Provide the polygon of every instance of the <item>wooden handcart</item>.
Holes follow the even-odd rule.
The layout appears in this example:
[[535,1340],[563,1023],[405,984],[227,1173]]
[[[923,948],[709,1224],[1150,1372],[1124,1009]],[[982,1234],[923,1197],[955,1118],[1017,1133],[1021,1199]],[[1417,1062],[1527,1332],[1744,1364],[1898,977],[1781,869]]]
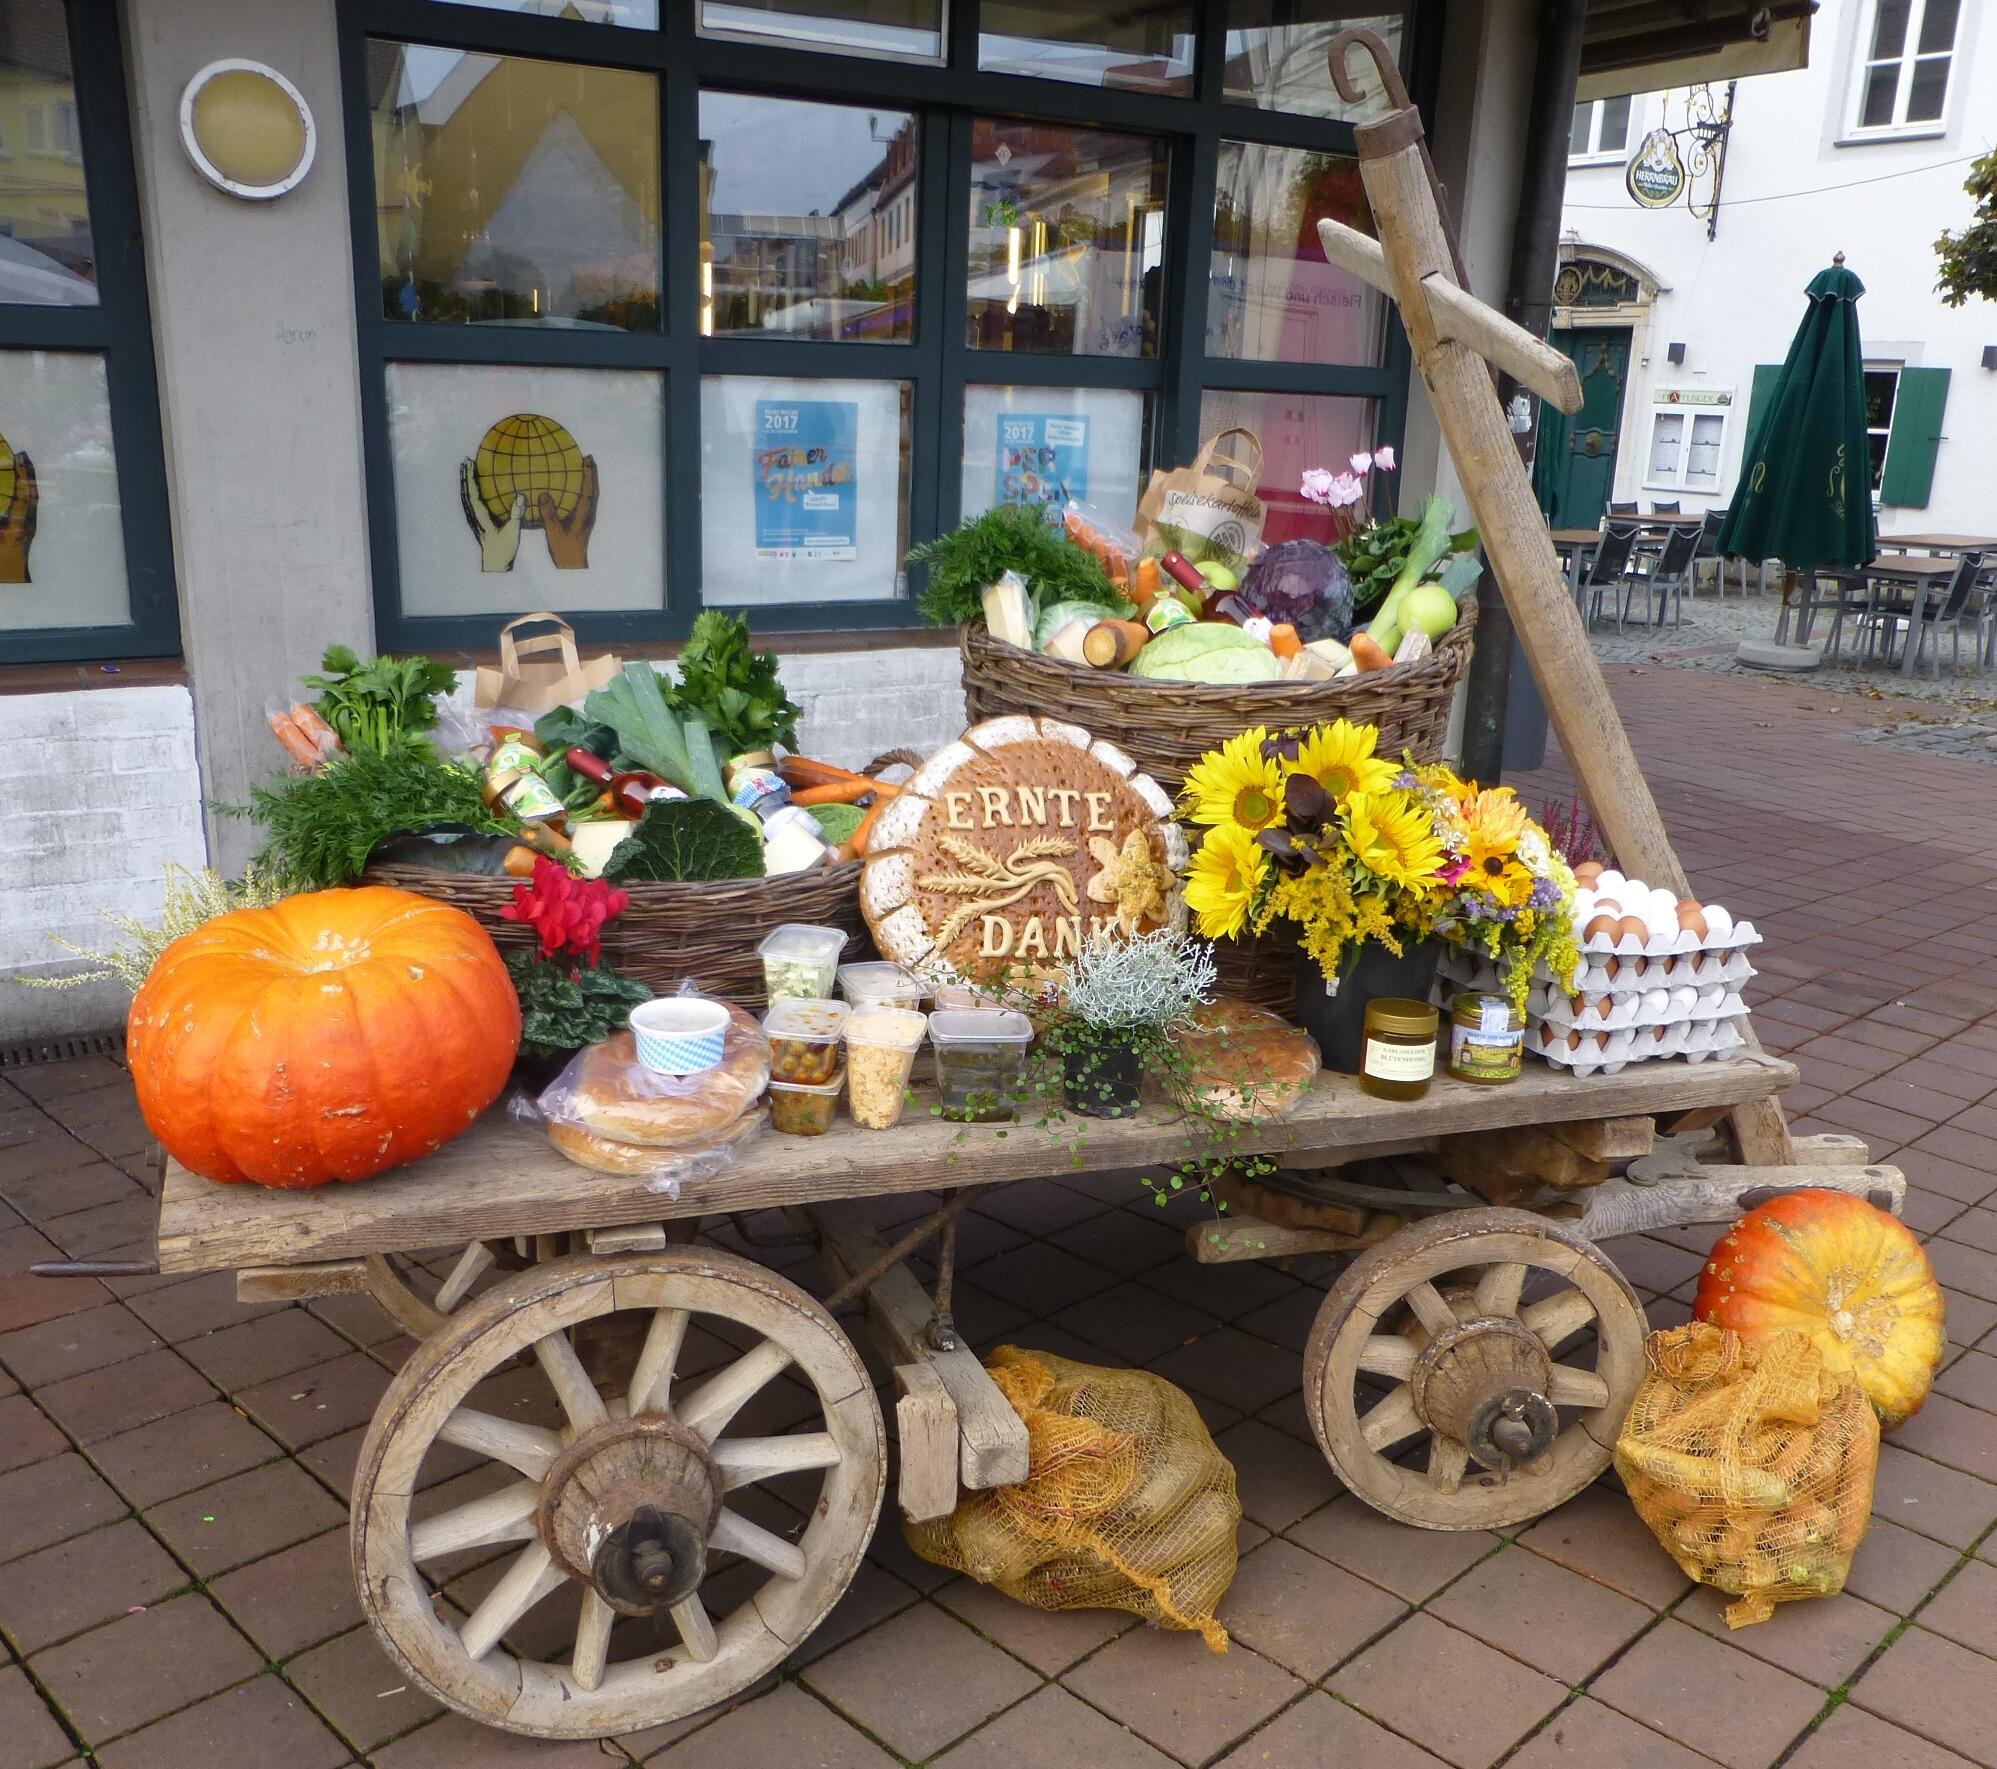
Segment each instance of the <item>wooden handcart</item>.
[[[361,1185],[292,1193],[212,1184],[169,1162],[160,1201],[161,1270],[236,1270],[246,1300],[367,1292],[421,1339],[377,1407],[352,1484],[352,1557],[363,1606],[387,1650],[417,1686],[479,1721],[538,1736],[588,1738],[666,1722],[737,1694],[802,1644],[851,1581],[873,1534],[889,1473],[881,1400],[840,1316],[853,1305],[893,1374],[902,1510],[918,1520],[947,1514],[960,1493],[1025,1477],[1025,1430],[951,1326],[956,1216],[986,1187],[1014,1180],[1165,1165],[1185,1155],[1187,1126],[1163,1112],[1094,1127],[1079,1146],[1026,1125],[960,1127],[932,1117],[920,1097],[888,1135],[842,1124],[820,1139],[765,1137],[732,1166],[664,1195],[642,1181],[580,1170],[498,1111],[428,1160]],[[1280,1172],[1188,1235],[1205,1262],[1363,1248],[1323,1302],[1304,1361],[1304,1397],[1337,1476],[1375,1507],[1428,1528],[1473,1528],[1521,1521],[1556,1506],[1601,1473],[1639,1374],[1644,1311],[1595,1236],[1727,1219],[1758,1193],[1829,1184],[1896,1206],[1903,1182],[1849,1138],[1802,1146],[1791,1169],[1705,1168],[1651,1126],[1706,1121],[1790,1084],[1791,1066],[1754,1055],[1580,1080],[1537,1066],[1502,1089],[1439,1081],[1422,1103],[1390,1105],[1325,1075],[1290,1118],[1252,1129],[1240,1153],[1268,1152]],[[1519,1208],[1485,1204],[1519,1134],[1613,1150],[1596,1185],[1511,1188]],[[785,1217],[820,1253],[820,1293],[695,1236],[731,1218],[752,1244]],[[923,1219],[877,1233],[855,1201],[925,1193],[942,1199]],[[475,1495],[441,1507],[425,1494],[469,1459],[487,1472]],[[454,1609],[439,1588],[483,1560],[484,1572]],[[921,1249],[938,1274],[927,1292],[905,1262]],[[1340,1226],[1297,1226],[1304,1205]]]

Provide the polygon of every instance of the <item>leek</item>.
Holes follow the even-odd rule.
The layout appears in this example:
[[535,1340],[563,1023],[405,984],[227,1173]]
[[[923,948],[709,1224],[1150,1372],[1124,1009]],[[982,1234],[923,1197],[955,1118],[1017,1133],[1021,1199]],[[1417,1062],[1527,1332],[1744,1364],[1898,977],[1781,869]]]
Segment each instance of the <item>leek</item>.
[[1432,566],[1452,550],[1451,526],[1455,518],[1454,508],[1447,500],[1431,493],[1425,503],[1403,567],[1366,632],[1392,656],[1403,636],[1399,611],[1408,591],[1421,581]]

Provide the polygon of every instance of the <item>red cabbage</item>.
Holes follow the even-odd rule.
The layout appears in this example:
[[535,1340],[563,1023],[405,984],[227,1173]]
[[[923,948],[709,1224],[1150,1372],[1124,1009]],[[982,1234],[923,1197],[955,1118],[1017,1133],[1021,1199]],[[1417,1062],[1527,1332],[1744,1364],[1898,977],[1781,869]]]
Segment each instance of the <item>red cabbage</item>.
[[1346,565],[1331,548],[1307,539],[1295,539],[1274,544],[1263,552],[1249,572],[1239,593],[1252,609],[1273,622],[1291,624],[1305,643],[1323,638],[1346,639],[1355,626],[1353,585]]

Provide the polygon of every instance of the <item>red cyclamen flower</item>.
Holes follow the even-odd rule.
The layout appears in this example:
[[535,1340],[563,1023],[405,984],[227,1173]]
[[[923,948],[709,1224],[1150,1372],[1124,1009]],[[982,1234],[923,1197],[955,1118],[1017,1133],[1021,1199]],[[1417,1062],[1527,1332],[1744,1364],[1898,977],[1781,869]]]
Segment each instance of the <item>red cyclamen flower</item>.
[[600,962],[602,926],[628,906],[629,894],[600,879],[578,880],[556,861],[537,856],[532,882],[515,886],[512,903],[500,911],[503,918],[532,926],[542,957],[553,957],[567,951],[592,967]]

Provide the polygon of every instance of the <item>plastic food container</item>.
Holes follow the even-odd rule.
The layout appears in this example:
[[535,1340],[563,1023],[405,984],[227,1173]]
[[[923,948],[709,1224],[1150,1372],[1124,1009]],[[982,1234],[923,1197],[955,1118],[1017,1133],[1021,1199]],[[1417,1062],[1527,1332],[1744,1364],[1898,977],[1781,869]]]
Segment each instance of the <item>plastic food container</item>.
[[1008,1009],[939,1009],[929,1016],[928,1025],[934,1053],[937,1086],[943,1115],[953,1120],[979,1122],[1013,1118],[1016,1097],[1021,1088],[1027,1049],[1034,1034],[1028,1016]]
[[653,1072],[682,1077],[706,1071],[721,1062],[729,1016],[726,1008],[714,1000],[666,998],[645,1002],[632,1009],[629,1020],[641,1066]]
[[841,965],[837,971],[839,989],[855,1009],[874,1005],[910,1009],[919,1007],[928,990],[922,980],[898,965],[890,962],[868,962]]
[[914,1058],[928,1026],[923,1014],[895,1007],[869,1006],[856,1011],[846,1026],[846,1039],[851,1112],[855,1122],[868,1129],[891,1129],[901,1117]]
[[845,1084],[845,1075],[843,1071],[821,1085],[772,1081],[769,1085],[772,1127],[777,1132],[794,1135],[811,1136],[822,1135],[831,1128],[836,1118],[838,1098]]
[[822,999],[787,999],[776,1003],[767,1011],[763,1023],[770,1047],[772,1080],[818,1086],[831,1080],[839,1070],[841,1041],[851,1009],[846,1003]]
[[772,1005],[788,999],[824,999],[832,994],[839,958],[849,937],[843,930],[809,924],[783,924],[767,935],[757,948],[764,965],[767,998]]

